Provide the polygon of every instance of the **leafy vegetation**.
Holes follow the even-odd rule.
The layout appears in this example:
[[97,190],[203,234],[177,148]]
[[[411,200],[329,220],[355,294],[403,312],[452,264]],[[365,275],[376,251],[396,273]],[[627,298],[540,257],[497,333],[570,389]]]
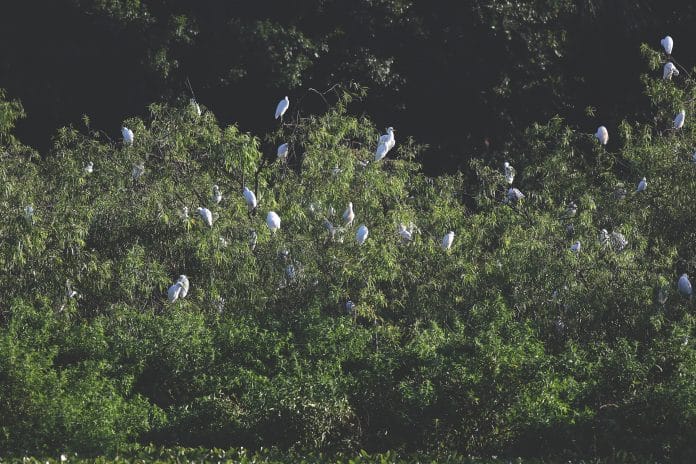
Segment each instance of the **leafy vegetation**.
[[[319,114],[295,113],[263,138],[219,125],[211,112],[190,105],[151,104],[147,119],[130,118],[123,123],[136,134],[132,145],[115,142],[88,127],[60,129],[48,156],[42,157],[10,136],[12,124],[22,113],[19,103],[0,103],[0,140],[2,144],[0,216],[0,449],[11,456],[115,452],[133,443],[214,448],[274,448],[293,453],[387,452],[581,458],[628,456],[689,461],[695,457],[696,377],[693,301],[676,292],[677,277],[694,269],[695,166],[691,161],[696,131],[690,122],[696,89],[691,82],[659,80],[644,76],[655,118],[650,124],[627,121],[608,130],[619,148],[612,152],[558,118],[531,127],[510,160],[518,171],[514,183],[526,197],[510,202],[501,163],[477,159],[470,164],[476,180],[462,174],[426,177],[415,162],[423,149],[402,136],[384,161],[372,162],[379,132],[371,120],[348,113],[351,94],[337,89],[331,107]],[[166,291],[182,273],[191,280],[189,295],[170,304]],[[260,205],[250,213],[241,193],[245,185],[255,190]],[[273,235],[263,220],[270,210],[280,214],[282,227]],[[356,222],[345,226],[340,215],[350,201],[355,206]],[[688,122],[681,130],[670,130],[673,116],[685,108]],[[291,147],[287,163],[270,156],[284,141]],[[209,207],[215,220],[210,228],[195,213],[197,207]],[[653,72],[662,64],[659,53],[643,47]],[[354,234],[361,223],[370,228],[366,243],[357,245]],[[451,250],[443,250],[439,242],[449,230],[456,234]],[[625,240],[600,240],[602,229],[622,234]],[[413,229],[413,240],[404,240],[398,233],[400,223]],[[224,194],[219,204],[211,199],[213,184]],[[645,175],[648,189],[637,193],[634,185]],[[576,239],[583,244],[578,254],[569,250]],[[132,175],[141,162],[145,173]]]

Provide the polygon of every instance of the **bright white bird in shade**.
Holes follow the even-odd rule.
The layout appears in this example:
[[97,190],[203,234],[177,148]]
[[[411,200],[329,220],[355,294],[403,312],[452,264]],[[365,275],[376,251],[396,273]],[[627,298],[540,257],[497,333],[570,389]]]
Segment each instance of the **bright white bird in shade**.
[[90,161],[85,165],[84,170],[87,174],[89,174],[93,173],[94,167],[94,165],[92,161]]
[[384,158],[388,153],[395,145],[395,141],[394,130],[392,127],[389,127],[386,134],[380,136],[375,154],[375,161],[378,161]]
[[33,206],[29,205],[26,205],[24,209],[24,214],[25,218],[28,222],[32,222],[33,220],[34,210]]
[[599,126],[595,134],[596,139],[597,138],[601,145],[606,145],[608,142],[609,136],[607,128],[604,126]]
[[251,231],[250,229],[250,235],[249,244],[251,251],[254,251],[256,247],[257,243],[258,236],[256,231],[252,229]]
[[139,164],[135,165],[134,166],[132,170],[132,178],[135,182],[136,181],[144,174],[145,170],[144,164],[145,163],[141,162]]
[[168,297],[169,303],[174,303],[180,296],[183,289],[183,285],[181,282],[177,282],[168,288]]
[[212,227],[213,223],[213,217],[211,211],[208,209],[203,207],[199,207],[198,206],[197,211],[203,220],[205,224],[209,227]]
[[516,170],[511,166],[509,162],[506,161],[504,164],[504,176],[507,183],[511,185],[513,183],[515,175],[516,175]]
[[182,286],[181,293],[180,291],[179,297],[184,298],[187,296],[190,287],[190,283],[188,277],[185,275],[181,275],[178,277],[176,282],[181,284]]
[[197,115],[197,116],[201,116],[202,112],[200,106],[196,101],[196,100],[192,98],[190,101],[190,103],[194,110]]
[[257,201],[256,196],[253,191],[252,191],[246,187],[244,187],[243,194],[244,198],[249,210],[251,210],[255,209],[257,205]]
[[278,214],[273,211],[270,211],[267,215],[266,221],[267,225],[273,234],[274,233],[281,227],[281,220]]
[[441,247],[445,250],[449,250],[451,247],[453,243],[454,237],[455,235],[453,231],[450,231],[444,236],[441,242]]
[[581,249],[581,245],[580,241],[576,241],[575,243],[571,245],[570,249],[572,252],[578,254]]
[[401,237],[404,242],[408,242],[412,240],[413,234],[413,230],[409,228],[408,228],[402,223],[400,223],[398,229],[398,233]]
[[132,145],[134,141],[134,134],[132,130],[126,127],[122,127],[121,130],[124,144],[127,145]]
[[278,147],[277,152],[277,158],[283,161],[285,161],[287,158],[289,150],[289,144],[287,143],[283,143]]
[[673,48],[674,43],[672,38],[668,35],[663,38],[660,42],[664,50],[667,55],[671,55]]
[[691,297],[693,290],[688,275],[685,273],[680,276],[678,283],[678,290],[681,295],[687,297]]
[[664,65],[663,70],[663,79],[668,80],[669,80],[674,76],[678,76],[679,72],[675,65],[671,62],[668,62]]
[[218,185],[214,185],[212,189],[212,200],[215,204],[219,204],[222,200],[222,195],[220,189]]
[[355,215],[352,202],[349,202],[347,207],[342,216],[344,221],[348,226],[352,225]]
[[510,202],[514,203],[518,202],[522,199],[526,197],[525,196],[519,189],[515,188],[509,188],[507,194],[507,200]]
[[647,187],[647,181],[645,177],[643,177],[639,183],[636,190],[636,193],[645,191]]
[[675,117],[673,124],[673,126],[675,130],[680,129],[682,128],[685,122],[685,110],[681,110]]
[[360,245],[364,244],[368,236],[369,232],[367,227],[363,224],[358,229],[356,233],[356,240],[359,245]]
[[278,104],[277,105],[275,113],[275,119],[282,118],[282,117],[288,109],[290,104],[289,100],[287,96],[285,96],[284,99],[280,100]]

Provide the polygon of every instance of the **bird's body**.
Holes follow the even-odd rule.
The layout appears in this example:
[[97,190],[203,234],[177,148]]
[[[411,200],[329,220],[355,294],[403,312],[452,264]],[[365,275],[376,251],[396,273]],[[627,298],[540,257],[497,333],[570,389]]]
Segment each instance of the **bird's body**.
[[28,222],[32,222],[33,220],[34,210],[33,206],[29,205],[26,205],[24,209],[24,214],[25,218]]
[[525,196],[519,189],[515,188],[509,188],[507,194],[507,199],[509,202],[516,203],[520,201],[521,199],[525,198]]
[[211,211],[208,209],[203,207],[199,207],[198,206],[197,211],[207,226],[212,228],[213,223],[213,219]]
[[281,160],[281,161],[285,161],[287,158],[289,150],[289,144],[287,143],[283,143],[278,147],[277,152],[277,158]]
[[693,292],[692,286],[689,279],[687,274],[685,273],[680,276],[678,283],[678,290],[681,295],[686,297],[690,297]]
[[255,209],[257,205],[257,201],[256,196],[253,191],[252,191],[246,187],[244,187],[243,194],[244,197],[249,210],[251,210]]
[[676,116],[674,120],[673,125],[674,129],[677,130],[682,128],[685,122],[685,110],[681,110]]
[[168,297],[169,303],[174,303],[180,296],[182,292],[183,288],[183,284],[181,282],[177,282],[168,288]]
[[402,223],[400,223],[398,229],[398,233],[401,237],[404,242],[408,242],[412,240],[413,236],[413,231],[408,228]]
[[190,283],[188,277],[185,275],[180,275],[177,279],[176,283],[180,283],[182,288],[181,287],[181,291],[178,297],[185,298],[187,295],[190,287]]
[[645,191],[647,187],[647,181],[645,177],[643,177],[639,183],[637,187],[636,192],[637,193]]
[[599,126],[595,135],[596,139],[597,138],[601,145],[606,145],[608,142],[609,136],[607,128],[604,126]]
[[90,161],[85,165],[84,170],[87,174],[89,174],[93,173],[94,167],[94,165],[92,161]]
[[678,76],[679,72],[675,65],[671,62],[668,62],[664,65],[663,70],[663,79],[668,80],[669,80],[674,76]]
[[278,214],[273,211],[270,211],[267,215],[266,221],[269,228],[272,233],[275,233],[281,226],[281,220]]
[[453,243],[454,237],[455,235],[453,231],[450,231],[444,236],[441,242],[441,247],[445,250],[449,250],[451,247]]
[[132,145],[134,142],[134,134],[132,130],[126,127],[122,127],[121,129],[124,145]]
[[504,176],[506,181],[510,186],[513,182],[516,174],[515,168],[511,166],[509,162],[506,161],[504,164]]
[[364,244],[368,236],[369,232],[367,227],[363,224],[358,229],[356,235],[356,240],[359,245],[360,245]]
[[581,245],[580,241],[576,241],[575,243],[571,245],[570,249],[572,252],[578,254],[581,249]]
[[195,113],[200,117],[202,113],[201,109],[199,105],[196,101],[196,100],[192,98],[190,101],[192,107]]
[[132,170],[132,177],[133,181],[136,181],[144,174],[145,170],[144,164],[145,163],[141,162],[139,164],[135,165],[134,166]]
[[673,48],[674,43],[672,38],[668,35],[661,39],[661,44],[664,50],[667,55],[671,55]]
[[275,119],[282,118],[282,117],[288,109],[289,107],[289,100],[287,96],[285,96],[277,105],[275,113]]
[[353,206],[352,202],[349,202],[347,208],[344,212],[342,217],[347,226],[352,225],[353,221],[355,217],[355,214],[353,210]]
[[212,189],[212,199],[213,203],[218,204],[222,201],[222,195],[220,189],[218,185],[214,185]]
[[375,154],[375,161],[378,161],[384,158],[388,153],[395,145],[395,141],[394,130],[391,126],[387,130],[387,134],[380,136]]

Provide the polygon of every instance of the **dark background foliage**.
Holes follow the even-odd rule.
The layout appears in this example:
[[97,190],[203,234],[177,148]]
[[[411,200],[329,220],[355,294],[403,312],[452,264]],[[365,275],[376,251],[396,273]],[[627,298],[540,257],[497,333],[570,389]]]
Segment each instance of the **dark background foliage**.
[[668,32],[676,39],[675,56],[687,57],[694,52],[692,24],[696,14],[696,6],[690,1],[658,2],[647,0],[515,0],[503,2],[482,0],[411,1],[407,0],[188,1],[114,0],[29,0],[7,4],[0,19],[0,86],[22,101],[30,117],[20,123],[16,132],[25,143],[47,149],[54,128],[79,122],[82,115],[89,115],[94,126],[115,137],[124,115],[143,114],[148,103],[163,99],[171,100],[193,93],[225,123],[238,123],[243,130],[266,131],[273,125],[269,109],[286,94],[306,109],[317,110],[324,104],[317,97],[305,98],[307,88],[324,89],[334,84],[356,83],[368,88],[368,98],[354,104],[353,111],[365,112],[380,126],[396,126],[400,137],[412,136],[431,147],[422,160],[427,171],[434,173],[464,168],[472,157],[505,151],[529,124],[558,114],[587,131],[596,129],[596,121],[587,120],[585,108],[592,107],[597,118],[610,127],[625,117],[638,116],[647,106],[641,96],[639,43],[655,44]]

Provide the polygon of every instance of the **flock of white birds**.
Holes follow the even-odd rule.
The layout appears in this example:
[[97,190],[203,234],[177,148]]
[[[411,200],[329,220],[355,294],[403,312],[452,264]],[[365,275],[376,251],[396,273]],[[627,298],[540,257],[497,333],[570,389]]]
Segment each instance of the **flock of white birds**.
[[[519,189],[512,186],[516,173],[515,168],[506,161],[503,167],[503,175],[509,187],[504,202],[511,204],[519,203],[525,196]],[[386,133],[379,137],[374,156],[375,163],[384,159],[396,144],[394,127],[388,127]],[[172,303],[186,296],[189,290],[189,279],[184,275],[180,275],[176,282],[168,288],[168,300]],[[604,246],[611,246],[620,251],[629,243],[622,234],[615,232],[609,233],[603,228],[600,234],[600,243]],[[281,228],[281,217],[274,211],[268,211],[265,222],[273,235]],[[681,274],[677,286],[680,294],[691,298],[693,291],[687,274]],[[398,228],[398,233],[404,242],[411,241],[417,229],[412,223],[407,226],[401,223]],[[242,193],[249,211],[254,211],[258,205],[255,193],[245,186]],[[286,95],[277,105],[274,118],[282,120],[290,106],[290,100]],[[198,207],[197,212],[206,226],[212,228],[214,220],[212,212],[208,208]],[[345,226],[351,227],[356,217],[352,201],[349,203],[342,216]],[[663,68],[663,79],[670,79],[679,75],[679,71],[671,61],[667,61]],[[364,245],[370,232],[364,223],[357,228],[355,238],[358,245]],[[601,145],[607,145],[609,138],[608,129],[603,125],[598,127],[595,136]],[[445,234],[440,243],[441,248],[446,251],[451,249],[455,235],[454,231],[450,231]],[[134,132],[125,126],[121,128],[124,146],[131,146],[134,142]],[[288,143],[282,143],[277,150],[277,158],[282,162],[286,162],[291,148]],[[683,109],[674,117],[673,130],[679,130],[684,126],[686,114]],[[670,60],[674,42],[670,36],[666,36],[660,43]],[[133,166],[132,177],[135,183],[145,172],[144,162]],[[218,186],[214,184],[212,197],[214,204],[222,202],[222,194]],[[637,185],[636,193],[644,192],[649,184],[644,176]],[[572,202],[566,211],[566,218],[575,216],[578,207]],[[33,207],[29,205],[24,210],[26,220],[32,222],[34,213]],[[324,223],[332,239],[337,229],[326,219]],[[257,240],[257,232],[250,230],[250,247],[254,250]],[[576,254],[581,251],[582,246],[580,241],[575,241],[569,249]],[[349,299],[346,304],[346,309],[349,313],[354,314],[355,304]],[[91,174],[95,167],[91,161],[83,168],[87,174]],[[196,113],[201,116],[201,108],[193,98],[191,103]],[[286,271],[289,277],[293,277],[296,271],[291,264]],[[184,208],[184,216],[188,218],[188,208]],[[330,206],[329,217],[335,213]],[[334,175],[341,171],[334,168]],[[696,151],[692,160],[696,163]],[[366,166],[367,162],[362,162],[362,167]]]

